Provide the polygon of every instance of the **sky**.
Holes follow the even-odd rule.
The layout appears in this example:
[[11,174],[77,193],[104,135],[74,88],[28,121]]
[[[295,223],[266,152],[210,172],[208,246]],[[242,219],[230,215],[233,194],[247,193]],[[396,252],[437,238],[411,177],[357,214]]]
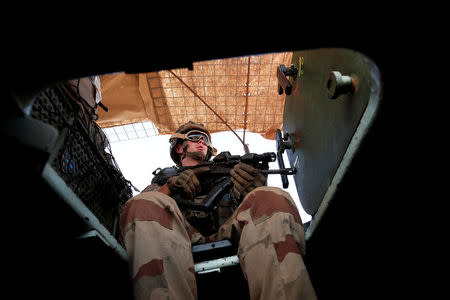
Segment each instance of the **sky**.
[[[172,167],[174,164],[169,155],[169,141],[170,135],[162,135],[119,141],[108,136],[109,131],[105,131],[109,138],[111,146],[111,151],[125,178],[141,191],[150,184],[153,177],[152,172],[158,168]],[[212,143],[219,153],[223,151],[228,151],[233,155],[243,155],[245,152],[242,144],[236,136],[230,131],[211,134]],[[246,131],[245,142],[248,146],[251,153],[276,152],[276,141],[263,138],[260,134],[253,133]],[[293,177],[288,175],[289,186],[286,190],[291,196],[297,205],[303,223],[307,222],[311,220],[311,216],[304,211],[299,200]],[[268,176],[267,185],[282,188],[281,177],[279,174],[272,174]],[[286,152],[283,154],[285,167],[290,167]],[[269,163],[270,169],[279,169],[278,162]],[[242,139],[242,132],[238,133]],[[138,192],[132,191],[135,196]]]

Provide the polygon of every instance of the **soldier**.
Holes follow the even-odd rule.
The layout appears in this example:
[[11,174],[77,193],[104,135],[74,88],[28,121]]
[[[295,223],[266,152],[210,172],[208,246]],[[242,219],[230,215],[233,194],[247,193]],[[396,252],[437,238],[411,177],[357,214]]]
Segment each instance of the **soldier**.
[[[305,244],[301,218],[294,202],[288,193],[278,188],[265,186],[266,177],[250,165],[239,163],[230,172],[233,188],[230,196],[241,204],[236,207],[222,207],[220,227],[213,229],[213,233],[204,237],[205,228],[195,228],[194,224],[209,224],[198,220],[208,220],[208,216],[203,212],[199,214],[188,209],[181,211],[176,202],[171,196],[178,193],[188,200],[199,202],[206,191],[202,191],[201,177],[209,171],[209,167],[201,167],[184,171],[163,181],[152,180],[152,184],[141,193],[128,200],[120,216],[121,237],[128,254],[136,299],[197,299],[196,282],[191,248],[193,244],[229,239],[238,246],[238,255],[243,273],[248,282],[250,299],[317,299],[303,260]],[[212,146],[210,132],[201,124],[189,122],[179,127],[170,139],[170,154],[177,166],[194,166],[210,159],[218,151]]]

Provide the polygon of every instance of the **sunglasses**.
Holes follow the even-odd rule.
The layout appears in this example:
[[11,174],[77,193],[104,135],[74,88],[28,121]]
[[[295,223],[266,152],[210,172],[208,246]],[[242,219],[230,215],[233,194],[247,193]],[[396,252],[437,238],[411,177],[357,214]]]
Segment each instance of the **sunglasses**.
[[211,142],[208,136],[204,133],[200,131],[193,130],[185,134],[187,140],[195,142],[198,142],[202,137],[203,139],[208,146],[209,144],[210,146]]

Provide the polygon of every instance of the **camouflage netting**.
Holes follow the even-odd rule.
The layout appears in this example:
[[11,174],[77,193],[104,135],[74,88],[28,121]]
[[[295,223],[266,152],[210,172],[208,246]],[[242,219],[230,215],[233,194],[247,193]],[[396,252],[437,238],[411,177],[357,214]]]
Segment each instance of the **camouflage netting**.
[[284,63],[287,67],[291,64],[292,52],[286,52],[216,60],[193,63],[193,70],[183,69],[172,70],[179,78],[167,71],[133,74],[120,73],[100,76],[101,82],[102,103],[109,108],[108,112],[99,109],[99,118],[97,122],[102,128],[151,120],[156,126],[160,134],[169,134],[173,132],[182,124],[190,120],[204,124],[211,132],[226,131],[230,129],[179,80],[181,79],[192,89],[234,129],[243,129],[260,134],[266,138],[274,139],[276,129],[281,129],[283,116],[285,95],[279,95],[276,73],[277,67]]

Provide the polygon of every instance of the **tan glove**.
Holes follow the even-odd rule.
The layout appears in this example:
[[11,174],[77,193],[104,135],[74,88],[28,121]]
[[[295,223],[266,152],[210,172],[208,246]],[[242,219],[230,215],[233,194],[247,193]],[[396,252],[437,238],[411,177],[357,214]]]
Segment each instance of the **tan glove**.
[[255,168],[247,164],[243,163],[239,163],[230,171],[231,179],[234,185],[233,190],[237,198],[242,199],[250,192],[254,189],[261,186],[265,185],[266,181],[266,177]]
[[207,167],[201,167],[194,169],[190,169],[183,171],[180,175],[169,178],[166,183],[167,187],[171,194],[174,193],[181,193],[182,196],[190,200],[194,198],[200,191],[201,187],[200,183],[197,177],[200,174],[206,172],[211,169]]

